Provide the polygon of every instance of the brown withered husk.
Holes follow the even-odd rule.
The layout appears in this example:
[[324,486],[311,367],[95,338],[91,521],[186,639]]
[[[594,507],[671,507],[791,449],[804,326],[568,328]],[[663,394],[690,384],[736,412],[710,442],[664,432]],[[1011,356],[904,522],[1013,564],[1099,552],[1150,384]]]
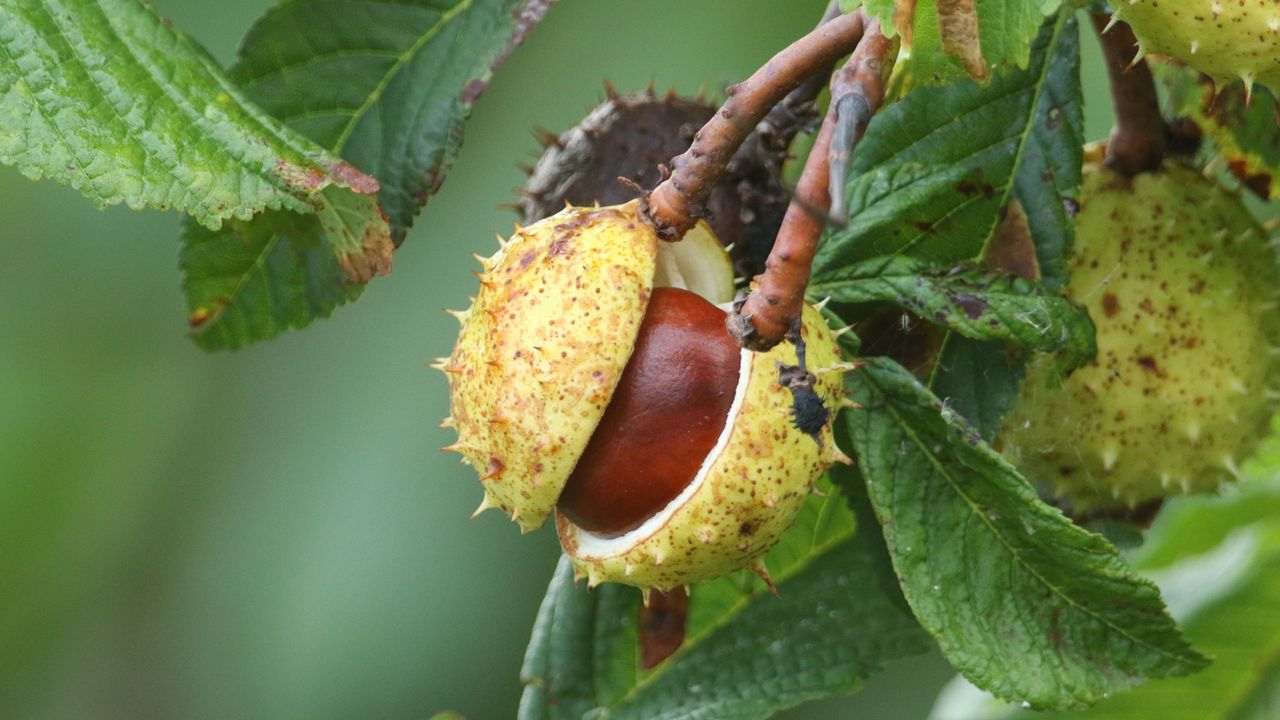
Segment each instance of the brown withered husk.
[[[682,98],[672,93],[657,95],[651,90],[619,96],[606,86],[608,97],[573,128],[557,136],[549,131],[536,131],[545,148],[522,191],[517,210],[525,224],[556,213],[566,205],[617,204],[639,197],[641,189],[652,189],[662,178],[662,165],[688,148],[697,130],[717,111],[715,106],[701,99]],[[730,247],[737,275],[750,278],[761,272],[790,197],[780,180],[789,145],[798,131],[812,126],[818,117],[812,107],[816,89],[780,103],[738,152],[708,202],[706,219],[722,243]]]

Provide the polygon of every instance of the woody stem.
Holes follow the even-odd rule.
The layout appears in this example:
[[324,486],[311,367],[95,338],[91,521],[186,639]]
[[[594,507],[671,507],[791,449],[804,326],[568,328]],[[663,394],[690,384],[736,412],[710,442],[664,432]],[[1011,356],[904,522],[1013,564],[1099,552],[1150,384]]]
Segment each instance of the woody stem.
[[896,45],[882,35],[877,21],[864,18],[865,31],[851,58],[832,78],[832,101],[799,180],[762,275],[758,276],[756,287],[729,319],[730,331],[743,346],[755,350],[768,350],[798,327],[813,260],[832,205],[832,195],[843,193],[845,170],[850,153],[883,99],[885,69]]
[[1165,154],[1166,126],[1161,115],[1154,79],[1146,61],[1138,57],[1138,43],[1127,23],[1112,20],[1111,16],[1103,13],[1093,13],[1091,19],[1103,48],[1116,120],[1107,148],[1106,163],[1117,172],[1129,176],[1160,169]]
[[713,117],[698,131],[690,148],[672,161],[671,175],[656,187],[644,200],[642,211],[644,217],[664,240],[679,240],[697,221],[713,188],[737,149],[769,111],[792,90],[854,48],[862,37],[864,21],[860,12],[837,16],[822,24],[777,54],[746,80],[728,88],[726,101]]

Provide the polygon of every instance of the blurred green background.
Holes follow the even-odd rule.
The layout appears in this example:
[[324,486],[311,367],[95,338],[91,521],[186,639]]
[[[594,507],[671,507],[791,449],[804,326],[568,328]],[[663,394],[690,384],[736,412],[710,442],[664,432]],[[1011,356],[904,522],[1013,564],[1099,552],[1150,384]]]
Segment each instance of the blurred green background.
[[[177,263],[178,216],[116,208],[100,213],[67,188],[29,181],[0,167],[0,489],[0,719],[199,718],[423,718],[449,707],[475,719],[513,717],[520,693],[517,667],[558,550],[546,530],[526,538],[496,513],[467,521],[481,494],[471,471],[436,449],[452,439],[435,425],[446,412],[445,383],[425,363],[450,349],[457,324],[440,309],[460,306],[474,287],[472,251],[491,249],[493,232],[509,232],[513,216],[497,206],[510,201],[523,176],[514,166],[537,148],[530,127],[567,128],[600,99],[605,77],[624,91],[655,83],[690,93],[740,79],[814,22],[826,0],[563,0],[511,59],[477,106],[456,168],[397,255],[394,275],[374,282],[360,301],[305,330],[235,354],[205,355],[186,339]],[[923,717],[949,671],[938,657],[898,663],[856,697],[815,703],[787,714],[789,718]],[[153,0],[156,7],[229,63],[240,38],[269,0]],[[1089,137],[1103,137],[1109,123],[1101,72],[1088,45]]]

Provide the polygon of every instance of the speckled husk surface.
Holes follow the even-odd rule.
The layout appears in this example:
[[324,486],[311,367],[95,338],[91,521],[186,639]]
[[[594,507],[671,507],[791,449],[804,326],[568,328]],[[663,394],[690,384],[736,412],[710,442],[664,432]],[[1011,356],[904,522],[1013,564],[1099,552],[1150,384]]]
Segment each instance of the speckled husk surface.
[[1195,171],[1171,161],[1160,171],[1127,179],[1095,163],[1086,167],[1067,294],[1086,306],[1097,327],[1097,360],[1060,381],[1051,358],[1040,358],[1030,365],[1020,398],[1001,435],[1005,453],[1031,480],[1049,488],[1079,509],[1123,507],[1174,494],[1210,491],[1239,474],[1237,468],[1268,429],[1273,404],[1268,389],[1276,381],[1273,348],[1277,341],[1275,260],[1262,231],[1236,195]]
[[1143,52],[1166,55],[1206,73],[1222,84],[1240,78],[1250,85],[1255,81],[1280,92],[1280,4],[1273,0],[1120,0],[1112,5],[1116,17],[1130,24]]
[[693,484],[665,508],[638,528],[617,538],[603,538],[576,527],[563,516],[556,516],[561,541],[579,576],[586,576],[590,585],[608,581],[664,590],[719,576],[735,569],[752,567],[764,575],[761,559],[793,521],[815,481],[833,462],[843,458],[835,444],[831,421],[843,398],[841,375],[846,366],[840,363],[834,336],[817,310],[806,306],[802,335],[805,342],[808,368],[817,374],[814,389],[832,412],[816,438],[799,430],[793,420],[792,392],[780,383],[780,365],[796,365],[795,345],[786,341],[767,353],[744,352],[738,394],[719,442]]
[[462,326],[454,351],[441,368],[447,373],[451,395],[451,423],[460,439],[453,446],[480,474],[486,496],[480,509],[499,507],[528,532],[544,523],[605,410],[630,355],[653,285],[658,239],[649,226],[638,219],[634,202],[605,208],[570,208],[517,232],[493,257],[482,260],[481,290],[471,308],[459,313]]

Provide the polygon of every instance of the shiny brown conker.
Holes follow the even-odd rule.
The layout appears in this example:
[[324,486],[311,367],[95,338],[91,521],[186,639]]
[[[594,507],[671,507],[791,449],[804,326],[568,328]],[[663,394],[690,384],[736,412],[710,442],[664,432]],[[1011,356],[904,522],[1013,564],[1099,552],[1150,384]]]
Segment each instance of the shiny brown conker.
[[725,329],[725,313],[697,294],[678,288],[655,288],[652,293],[632,353],[607,408],[559,498],[557,509],[580,528],[606,535],[619,535],[635,528],[674,499],[691,482],[721,435],[735,394],[740,368],[740,349]]

